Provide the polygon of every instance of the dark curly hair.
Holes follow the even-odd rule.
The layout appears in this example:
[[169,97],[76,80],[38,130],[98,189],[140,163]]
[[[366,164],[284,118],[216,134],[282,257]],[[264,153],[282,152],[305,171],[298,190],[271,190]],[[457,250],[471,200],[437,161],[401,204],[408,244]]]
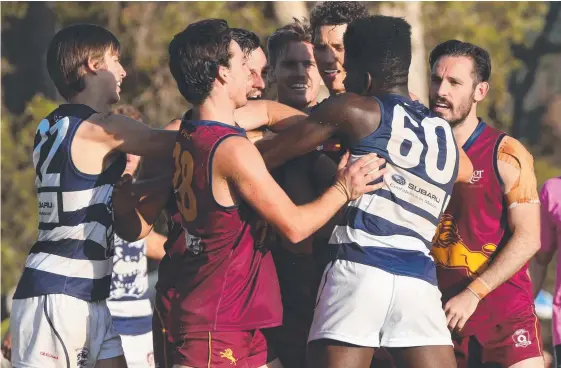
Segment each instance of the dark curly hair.
[[411,47],[411,27],[404,19],[387,16],[377,15],[358,19],[350,23],[344,35],[344,45],[346,52],[345,64],[352,65],[349,69],[368,72],[377,83],[380,90],[386,90],[390,87],[407,84],[412,54]]
[[362,2],[352,1],[325,1],[312,9],[310,19],[310,24],[313,31],[314,31],[319,27],[325,25],[339,25],[351,23],[353,20],[369,16],[367,7]]

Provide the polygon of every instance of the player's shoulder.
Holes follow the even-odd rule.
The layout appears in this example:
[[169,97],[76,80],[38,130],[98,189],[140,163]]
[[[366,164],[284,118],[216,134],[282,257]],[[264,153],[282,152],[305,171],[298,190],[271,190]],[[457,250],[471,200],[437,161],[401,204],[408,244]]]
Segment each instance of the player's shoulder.
[[218,142],[215,148],[215,158],[217,157],[224,156],[225,159],[234,161],[239,159],[242,160],[249,158],[245,156],[249,156],[250,158],[252,154],[259,154],[257,149],[245,136],[239,135],[231,135],[225,137]]
[[244,171],[250,170],[260,163],[262,164],[263,160],[261,155],[255,146],[246,137],[239,135],[233,135],[223,138],[214,149],[214,153],[212,158],[213,164],[223,175],[228,176]]
[[181,119],[172,119],[164,128],[164,130],[178,131],[181,125],[182,121]]
[[523,165],[528,165],[533,166],[533,156],[523,144],[519,141],[511,136],[505,135],[501,140],[497,152],[497,157],[498,161],[505,161],[515,166],[519,169]]
[[351,92],[347,92],[334,96],[332,96],[322,102],[317,108],[313,110],[312,114],[321,115],[328,115],[333,118],[336,117],[343,120],[343,121],[348,120],[360,121],[366,117],[370,120],[372,120],[372,114],[379,115],[380,113],[380,107],[379,103],[375,98],[368,96],[362,96]]

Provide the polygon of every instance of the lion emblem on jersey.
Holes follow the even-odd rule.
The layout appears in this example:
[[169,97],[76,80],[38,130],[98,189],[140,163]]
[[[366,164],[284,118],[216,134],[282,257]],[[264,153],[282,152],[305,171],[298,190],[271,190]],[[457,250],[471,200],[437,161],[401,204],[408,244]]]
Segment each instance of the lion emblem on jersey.
[[229,348],[220,353],[220,357],[224,358],[228,360],[229,360],[231,365],[236,365],[237,361],[238,360],[234,357],[232,349]]
[[489,243],[482,246],[481,251],[473,251],[463,242],[461,236],[459,235],[456,223],[453,217],[446,213],[442,217],[433,240],[433,246],[431,252],[436,264],[446,268],[464,268],[469,276],[475,276],[482,272],[487,266],[490,257],[496,250],[496,245]]

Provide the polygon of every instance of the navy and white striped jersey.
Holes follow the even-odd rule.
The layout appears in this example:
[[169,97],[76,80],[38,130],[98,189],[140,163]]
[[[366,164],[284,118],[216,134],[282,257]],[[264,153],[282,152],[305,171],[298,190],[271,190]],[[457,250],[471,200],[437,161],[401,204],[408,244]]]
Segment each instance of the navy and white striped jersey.
[[78,128],[83,121],[96,112],[86,105],[62,104],[40,122],[35,136],[33,158],[36,174],[36,184],[38,195],[39,225],[37,242],[33,246],[27,258],[24,271],[18,285],[14,298],[19,299],[48,294],[64,294],[88,301],[105,300],[109,294],[112,267],[113,247],[113,219],[111,198],[114,184],[120,177],[126,165],[125,154],[121,155],[103,173],[96,175],[82,173],[74,165],[71,158],[71,148],[73,139]]
[[148,264],[146,254],[146,240],[142,239],[135,242],[127,242],[115,235],[115,255],[113,259],[113,271],[109,298],[107,304],[111,313],[114,325],[119,335],[140,335],[152,331],[152,309],[148,293]]
[[378,191],[366,194],[348,205],[344,224],[335,228],[329,242],[336,248],[336,258],[377,267],[391,273],[419,278],[436,285],[435,263],[429,254],[432,240],[440,217],[449,201],[458,172],[459,160],[458,149],[450,125],[444,120],[431,114],[430,110],[420,103],[397,95],[389,94],[376,98],[381,108],[381,121],[377,130],[349,147],[352,161],[373,152],[386,159],[388,171],[383,177],[384,187]]

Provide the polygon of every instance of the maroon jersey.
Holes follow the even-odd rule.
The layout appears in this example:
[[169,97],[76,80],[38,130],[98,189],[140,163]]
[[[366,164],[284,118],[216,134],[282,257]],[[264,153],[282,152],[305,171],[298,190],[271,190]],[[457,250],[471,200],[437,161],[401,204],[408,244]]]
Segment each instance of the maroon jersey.
[[[469,183],[456,183],[450,203],[441,220],[433,244],[432,252],[437,268],[437,276],[444,303],[467,287],[470,282],[482,273],[496,254],[501,250],[511,237],[507,216],[507,207],[502,183],[497,168],[497,152],[499,145],[505,134],[480,122],[478,126],[463,148],[473,164],[475,170]],[[472,333],[481,322],[488,323],[512,316],[533,305],[530,280],[526,265],[507,281],[490,293],[483,299],[463,330],[466,335]]]
[[[256,213],[243,202],[238,206],[225,207],[218,204],[212,192],[212,167],[214,153],[219,144],[231,136],[246,136],[243,129],[213,121],[193,121],[183,120],[174,152],[175,167],[173,180],[177,204],[185,232],[186,246],[180,254],[172,253],[176,297],[172,304],[171,312],[174,332],[182,333],[200,331],[240,331],[279,326],[282,321],[282,308],[278,281],[271,254],[261,243],[264,239],[257,232],[265,229],[259,227]],[[179,259],[176,265],[173,258]]]

